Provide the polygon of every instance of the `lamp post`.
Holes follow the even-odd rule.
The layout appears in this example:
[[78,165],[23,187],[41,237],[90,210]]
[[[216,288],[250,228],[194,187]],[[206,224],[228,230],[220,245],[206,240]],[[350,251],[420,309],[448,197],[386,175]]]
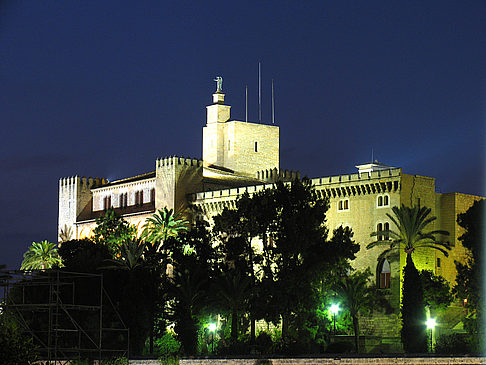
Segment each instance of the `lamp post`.
[[216,327],[217,327],[215,323],[210,323],[208,326],[208,328],[212,335],[211,343],[212,345],[212,354],[214,351],[214,333],[216,329]]
[[340,309],[338,304],[332,304],[330,308],[330,312],[332,313],[333,317],[333,333],[335,336],[336,332],[336,328],[335,321],[336,315],[339,311]]
[[428,318],[426,323],[427,327],[427,329],[430,329],[430,352],[433,352],[433,332],[436,325],[436,321],[435,318]]

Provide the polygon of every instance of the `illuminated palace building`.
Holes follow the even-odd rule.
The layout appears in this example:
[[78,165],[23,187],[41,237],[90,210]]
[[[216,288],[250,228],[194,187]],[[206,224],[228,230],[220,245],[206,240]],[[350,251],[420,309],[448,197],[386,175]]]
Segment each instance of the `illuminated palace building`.
[[[72,232],[72,238],[80,239],[91,235],[97,217],[101,216],[108,207],[112,207],[129,222],[140,228],[146,219],[158,209],[167,208],[181,210],[192,204],[197,205],[208,221],[226,207],[235,207],[236,200],[244,192],[252,193],[270,187],[277,180],[290,181],[299,174],[279,168],[279,126],[231,120],[230,115],[230,106],[224,104],[224,94],[219,87],[213,95],[213,104],[207,106],[207,120],[203,130],[203,146],[202,159],[191,159],[180,157],[157,158],[154,171],[112,182],[99,178],[71,177],[59,179],[59,208],[58,231]],[[374,231],[390,227],[391,222],[386,214],[391,212],[391,207],[403,204],[410,206],[418,204],[432,208],[432,215],[437,217],[433,229],[449,230],[452,249],[448,258],[436,250],[428,250],[413,257],[418,269],[428,269],[454,283],[456,274],[454,261],[464,261],[465,251],[458,239],[462,231],[456,222],[457,214],[466,211],[479,197],[458,193],[435,193],[435,178],[405,174],[401,168],[394,168],[375,162],[358,165],[356,173],[314,178],[312,182],[318,194],[329,198],[330,207],[327,213],[327,226],[331,230],[341,225],[351,227],[354,233],[354,240],[363,246],[352,264],[358,269],[370,268],[376,275],[377,286],[390,289],[393,307],[399,308],[401,279],[400,272],[405,263],[405,257],[402,252],[399,262],[377,261],[382,248],[365,249],[371,239],[370,234]],[[399,338],[398,313],[397,309],[394,314],[383,316],[379,321],[362,319],[362,334],[376,336],[385,339]],[[458,305],[449,310],[450,314],[442,318],[443,328],[452,329],[460,324],[460,319],[463,309]]]

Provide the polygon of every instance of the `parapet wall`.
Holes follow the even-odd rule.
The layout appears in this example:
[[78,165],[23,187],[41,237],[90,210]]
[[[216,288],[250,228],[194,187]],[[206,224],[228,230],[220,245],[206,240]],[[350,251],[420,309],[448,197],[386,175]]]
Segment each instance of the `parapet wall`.
[[[366,182],[372,180],[389,177],[398,177],[402,174],[400,168],[380,171],[376,171],[369,173],[341,175],[311,179],[312,184],[318,189],[324,185],[337,184],[359,182]],[[270,182],[265,184],[244,187],[218,190],[194,193],[191,197],[191,201],[197,203],[201,203],[206,199],[225,197],[236,197],[246,192],[250,194],[268,188],[272,188],[273,184]],[[270,170],[259,171],[260,177],[262,173],[273,171],[274,175],[280,172],[276,169],[272,169]],[[293,173],[298,177],[298,172],[287,171],[287,176],[292,176]],[[287,170],[279,170],[283,172]]]
[[81,189],[89,189],[104,185],[108,183],[108,179],[102,178],[84,177],[80,177],[76,175],[76,176],[67,177],[59,179],[59,184],[60,188],[61,188],[74,184],[77,180],[79,184]]
[[274,169],[269,169],[258,171],[256,174],[256,178],[267,183],[271,182],[284,181],[291,181],[301,177],[299,172],[273,168]]
[[313,185],[336,184],[348,182],[352,182],[365,181],[378,178],[397,177],[401,175],[401,168],[392,168],[394,169],[383,170],[364,173],[359,174],[359,173],[340,175],[318,178],[311,179]]
[[157,159],[156,162],[156,167],[168,166],[175,165],[182,165],[191,166],[202,167],[203,161],[199,159],[187,158],[175,156],[170,156],[172,157],[166,157]]

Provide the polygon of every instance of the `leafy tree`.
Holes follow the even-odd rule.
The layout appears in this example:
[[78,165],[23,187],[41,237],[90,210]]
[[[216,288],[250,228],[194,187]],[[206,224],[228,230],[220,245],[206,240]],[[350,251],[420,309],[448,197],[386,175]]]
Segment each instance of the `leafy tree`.
[[484,233],[485,212],[486,206],[485,200],[477,201],[464,213],[458,215],[457,222],[465,231],[459,238],[465,248],[467,249],[465,262],[455,262],[457,271],[456,284],[453,289],[454,295],[461,300],[467,299],[465,306],[468,310],[468,316],[464,319],[464,324],[471,338],[470,339],[478,351],[483,343],[481,332],[481,326],[483,314],[483,307],[482,302],[483,294],[481,258],[485,238]]
[[36,350],[31,338],[24,336],[20,332],[12,322],[8,321],[4,318],[1,318],[0,323],[0,355],[1,363],[5,365],[28,365],[34,363],[38,358]]
[[21,270],[34,270],[38,269],[43,270],[49,269],[55,267],[60,267],[64,266],[60,257],[55,243],[51,243],[47,241],[43,241],[39,242],[33,242],[30,248],[24,254],[24,259],[21,265]]
[[420,272],[420,276],[424,293],[424,304],[434,311],[439,311],[445,309],[449,306],[453,299],[450,286],[448,282],[441,276],[434,275],[432,271],[428,270],[423,270]]
[[173,274],[168,278],[164,289],[167,308],[166,314],[169,321],[175,324],[174,329],[186,355],[193,355],[197,353],[198,333],[203,312],[207,306],[211,283],[217,275],[215,275],[217,257],[208,231],[206,222],[196,222],[195,226],[189,231],[181,233],[177,238],[169,238],[165,243],[166,250],[171,252],[170,262],[173,268]]
[[136,236],[136,227],[130,224],[122,218],[119,214],[115,212],[113,208],[111,208],[106,211],[104,215],[96,219],[96,225],[97,225],[93,231],[93,241],[98,244],[105,244],[111,249],[113,253],[117,252],[123,242],[127,242]]
[[301,313],[305,313],[307,308],[313,303],[308,300],[312,295],[312,281],[317,278],[324,267],[343,263],[346,259],[353,259],[355,253],[359,250],[350,237],[352,231],[335,230],[336,236],[327,242],[327,229],[325,225],[325,215],[328,208],[328,199],[319,198],[313,189],[310,179],[294,180],[291,184],[276,183],[275,189],[269,191],[267,199],[275,209],[273,219],[269,228],[273,243],[263,247],[265,259],[263,280],[270,291],[269,295],[271,311],[279,313],[282,320],[282,337],[287,336],[292,318]]
[[60,257],[61,257],[67,271],[77,272],[100,273],[103,266],[106,266],[106,261],[113,258],[111,251],[106,245],[96,244],[92,241],[88,239],[84,239],[80,240],[73,240],[62,243],[58,250]]
[[161,250],[167,239],[171,237],[177,237],[180,233],[188,230],[188,221],[182,218],[181,213],[176,213],[171,209],[164,208],[163,210],[159,210],[149,218],[146,221],[143,227],[142,238],[152,244],[153,248],[157,251]]
[[[264,245],[266,245],[268,227],[272,219],[272,215],[271,204],[267,198],[268,191],[256,192],[251,198],[248,193],[244,193],[236,202],[236,209],[231,209],[225,208],[222,213],[214,217],[215,226],[212,231],[219,235],[221,243],[220,249],[225,262],[222,264],[228,266],[221,269],[226,271],[229,267],[237,270],[241,273],[247,273],[250,279],[250,290],[246,291],[248,295],[250,317],[250,340],[253,344],[255,340],[256,321],[254,308],[257,307],[256,300],[256,287],[261,283],[257,273],[261,268],[263,258],[256,248],[252,243],[253,239],[260,235]],[[252,297],[249,296],[253,293]]]
[[370,248],[380,245],[388,246],[380,256],[387,256],[398,250],[403,250],[407,255],[404,271],[401,312],[402,316],[402,325],[401,336],[405,351],[414,353],[427,352],[427,343],[425,323],[425,312],[422,282],[412,259],[412,254],[418,250],[427,249],[436,249],[448,257],[449,243],[438,240],[437,235],[449,235],[447,231],[437,230],[427,231],[428,226],[435,221],[437,217],[429,216],[431,208],[415,206],[411,208],[402,204],[400,208],[392,207],[393,215],[387,213],[388,218],[394,223],[396,230],[392,229],[374,232],[370,235],[384,238],[371,243],[366,248]]
[[247,309],[250,287],[251,289],[251,283],[250,278],[243,273],[236,269],[232,269],[222,274],[214,284],[216,303],[225,308],[231,313],[231,338],[234,344],[237,342],[238,336],[238,332],[239,314],[243,311]]
[[387,306],[386,300],[381,296],[375,285],[370,282],[371,272],[369,268],[363,272],[357,271],[344,277],[336,283],[334,288],[336,292],[341,299],[344,306],[349,312],[353,322],[353,330],[355,338],[355,348],[356,352],[359,352],[359,315],[371,312],[374,308]]

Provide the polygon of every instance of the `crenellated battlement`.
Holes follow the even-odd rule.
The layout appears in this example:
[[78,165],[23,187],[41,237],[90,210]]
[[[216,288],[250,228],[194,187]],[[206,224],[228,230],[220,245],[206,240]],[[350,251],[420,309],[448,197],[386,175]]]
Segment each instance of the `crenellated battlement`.
[[82,177],[75,175],[76,176],[67,177],[59,179],[59,184],[60,188],[63,188],[71,186],[77,183],[79,184],[80,188],[85,189],[89,189],[98,187],[109,183],[109,180],[104,178]]
[[268,169],[259,171],[255,174],[257,179],[268,183],[280,181],[291,181],[297,179],[295,178],[300,178],[300,173],[297,171],[292,171],[281,169],[274,168],[272,169]]
[[389,168],[391,169],[370,172],[349,174],[340,175],[317,178],[310,179],[315,186],[331,184],[336,184],[352,182],[364,181],[382,178],[393,177],[397,177],[401,175],[401,168]]
[[169,156],[171,157],[166,157],[157,159],[156,162],[156,166],[157,168],[165,166],[178,165],[194,166],[198,167],[202,167],[203,163],[202,159],[187,158],[176,156]]

